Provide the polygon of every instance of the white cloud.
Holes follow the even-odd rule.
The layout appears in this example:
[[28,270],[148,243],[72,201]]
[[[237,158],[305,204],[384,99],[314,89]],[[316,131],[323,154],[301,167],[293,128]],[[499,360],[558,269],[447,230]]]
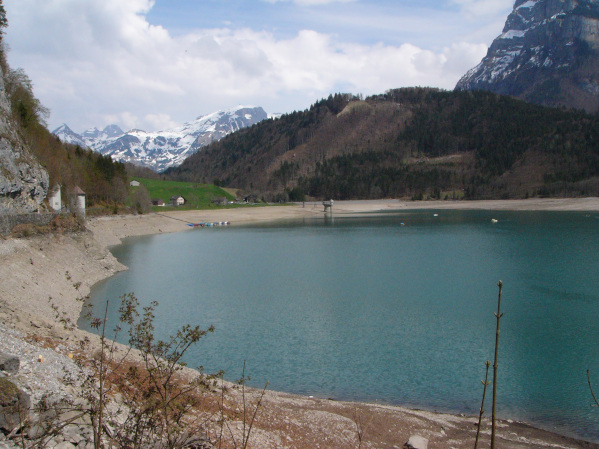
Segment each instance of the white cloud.
[[487,52],[487,46],[484,44],[471,44],[460,42],[445,48],[443,52],[445,59],[444,70],[448,77],[452,79],[456,77],[460,77],[465,74],[468,69],[464,70],[464,61],[468,61],[467,65],[471,68],[478,64]]
[[128,111],[123,111],[116,114],[107,114],[102,117],[108,124],[119,124],[120,127],[127,131],[136,128],[139,122],[139,118],[135,115]]
[[306,6],[319,5],[323,5],[333,3],[347,3],[352,2],[357,0],[294,0],[295,3],[299,5]]
[[14,67],[23,67],[34,82],[36,95],[51,111],[50,128],[66,121],[76,132],[94,126],[101,127],[114,122],[123,128],[162,129],[238,103],[261,105],[269,112],[286,112],[307,107],[316,100],[339,90],[368,95],[403,86],[429,85],[451,89],[462,74],[478,63],[485,53],[486,45],[455,42],[435,52],[409,44],[394,46],[380,43],[371,45],[341,42],[334,36],[310,30],[300,31],[290,38],[281,39],[270,33],[248,29],[200,29],[181,36],[172,36],[162,27],[148,24],[145,16],[154,2],[142,0],[4,0],[10,20],[7,39],[12,49],[8,62]]
[[164,130],[174,128],[182,124],[172,120],[168,114],[160,113],[158,114],[147,114],[145,117],[145,121],[150,125],[151,129],[158,130]]
[[503,14],[507,11],[511,10],[515,0],[451,0],[451,2],[459,6],[463,12],[475,17]]
[[301,6],[324,5],[335,3],[348,3],[358,1],[356,0],[261,0],[268,3],[292,2]]

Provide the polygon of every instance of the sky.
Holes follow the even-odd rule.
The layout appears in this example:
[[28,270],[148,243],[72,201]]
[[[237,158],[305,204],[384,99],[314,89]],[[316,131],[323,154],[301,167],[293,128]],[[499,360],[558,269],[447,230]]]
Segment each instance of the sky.
[[513,0],[3,0],[9,24],[4,37],[11,69],[22,68],[32,81],[35,95],[50,112],[47,122],[51,132],[64,122],[75,132],[116,123],[123,129],[164,130],[213,112],[239,105],[261,106],[269,113],[287,113],[306,109],[320,99],[337,92],[370,95],[401,87],[426,86],[453,89],[460,77],[480,62],[494,38],[501,34],[505,21],[513,6]]

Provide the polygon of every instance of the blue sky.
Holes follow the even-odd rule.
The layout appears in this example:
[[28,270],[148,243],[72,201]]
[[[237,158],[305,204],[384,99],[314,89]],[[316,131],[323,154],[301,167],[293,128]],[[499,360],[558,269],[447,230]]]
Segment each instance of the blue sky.
[[335,92],[374,94],[393,88],[420,85],[451,89],[462,75],[480,61],[493,39],[500,34],[506,18],[513,6],[513,0],[133,0],[4,0],[9,22],[5,39],[10,49],[8,59],[12,68],[22,67],[32,80],[36,95],[51,112],[48,122],[50,130],[65,122],[77,132],[114,123],[125,129],[163,130],[202,115],[241,104],[261,106],[271,113],[306,109],[317,100]]
[[309,29],[322,33],[336,35],[340,40],[367,43],[385,42],[391,44],[400,45],[410,38],[413,44],[422,45],[433,40],[431,30],[417,24],[414,18],[419,17],[428,21],[432,16],[438,24],[443,21],[443,16],[450,18],[446,13],[459,13],[460,9],[457,4],[435,1],[416,1],[412,0],[396,1],[381,0],[377,1],[332,2],[328,4],[308,5],[304,6],[291,2],[270,3],[265,1],[231,0],[213,0],[203,1],[173,0],[167,2],[158,1],[147,17],[150,23],[164,26],[175,34],[183,34],[198,28],[214,28],[223,27],[260,29],[271,32],[278,38],[290,38],[300,30]]

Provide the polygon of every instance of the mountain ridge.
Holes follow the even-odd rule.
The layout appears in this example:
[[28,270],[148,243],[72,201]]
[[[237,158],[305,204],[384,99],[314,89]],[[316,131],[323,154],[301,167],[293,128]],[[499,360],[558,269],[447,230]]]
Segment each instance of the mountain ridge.
[[510,97],[483,91],[445,91],[429,88],[401,88],[363,99],[346,94],[338,94],[317,102],[308,110],[285,115],[275,121],[267,121],[229,136],[190,157],[180,166],[166,170],[165,175],[180,181],[207,182],[218,180],[221,185],[239,188],[274,201],[300,201],[307,196],[320,199],[432,198],[463,199],[492,199],[525,198],[537,196],[578,196],[599,194],[599,152],[596,145],[599,134],[599,118],[587,113],[539,106]]
[[65,123],[52,132],[62,141],[88,148],[104,155],[108,155],[117,160],[147,167],[159,172],[182,163],[187,157],[211,142],[219,140],[226,135],[257,123],[268,118],[268,114],[260,107],[239,105],[234,107],[198,117],[194,120],[173,128],[155,132],[148,132],[137,129],[133,129],[126,132],[116,125],[109,125],[102,130],[95,128],[89,129],[80,134],[74,132]]
[[467,72],[456,84],[456,90],[485,90],[518,98],[530,102],[547,106],[575,108],[593,112],[599,109],[599,2],[595,0],[516,0],[513,10],[508,17],[502,32],[492,43],[486,55],[479,64]]

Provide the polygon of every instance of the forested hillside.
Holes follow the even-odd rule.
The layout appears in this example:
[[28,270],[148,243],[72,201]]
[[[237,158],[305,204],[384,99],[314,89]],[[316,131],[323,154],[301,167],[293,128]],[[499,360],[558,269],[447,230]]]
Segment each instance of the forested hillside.
[[428,198],[519,198],[533,196],[566,196],[597,195],[599,191],[599,117],[581,112],[541,107],[489,92],[452,92],[423,88],[403,88],[365,99],[345,94],[337,94],[314,104],[310,109],[285,115],[276,120],[269,120],[234,134],[192,156],[179,167],[166,173],[175,179],[205,182],[217,181],[220,185],[241,188],[269,199],[301,200],[306,195],[317,198],[356,199],[391,197]]

